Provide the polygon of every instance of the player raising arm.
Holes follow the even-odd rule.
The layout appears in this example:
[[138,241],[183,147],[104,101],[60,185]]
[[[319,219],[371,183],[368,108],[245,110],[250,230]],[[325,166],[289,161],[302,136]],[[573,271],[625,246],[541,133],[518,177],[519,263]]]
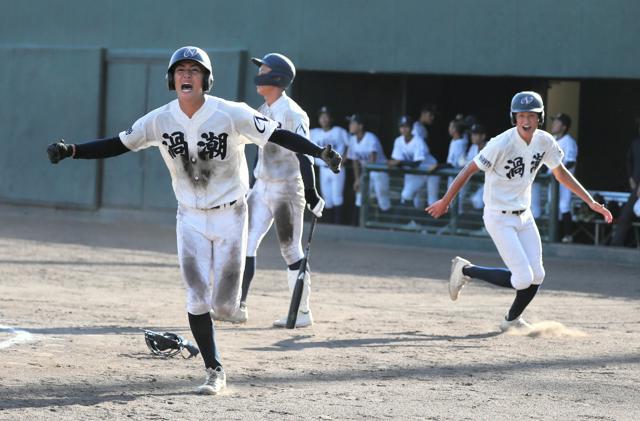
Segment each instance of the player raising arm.
[[603,205],[596,202],[562,163],[563,153],[554,138],[548,133],[537,128],[544,122],[544,106],[539,94],[526,90],[515,95],[511,102],[511,120],[514,127],[493,138],[487,145],[457,176],[442,199],[427,207],[426,211],[434,218],[438,218],[446,213],[452,201],[471,176],[479,170],[485,171],[483,200],[485,205],[483,218],[486,228],[507,268],[491,268],[477,266],[460,257],[453,258],[449,285],[450,299],[456,300],[461,289],[472,279],[479,279],[498,286],[516,289],[516,297],[499,328],[504,331],[512,327],[529,327],[520,315],[534,297],[545,276],[543,265],[540,235],[530,209],[531,199],[531,185],[541,164],[547,165],[558,181],[587,203],[592,210],[602,215],[607,223],[611,223],[612,215]]
[[79,144],[67,144],[61,140],[50,145],[47,150],[50,161],[54,164],[65,158],[84,159],[100,159],[140,150],[153,146],[158,147],[171,176],[173,189],[178,203],[177,218],[177,247],[181,273],[187,290],[187,308],[189,324],[204,361],[206,373],[205,383],[197,389],[199,393],[216,394],[226,387],[226,377],[216,345],[213,325],[208,312],[213,308],[216,313],[232,315],[239,307],[241,278],[244,268],[247,237],[247,207],[245,196],[249,188],[248,171],[244,151],[244,145],[250,142],[262,147],[271,142],[294,151],[321,158],[335,171],[339,170],[341,157],[328,147],[322,149],[305,138],[289,131],[278,129],[278,123],[262,115],[243,103],[233,102],[205,94],[213,85],[212,65],[207,54],[199,48],[188,46],[175,51],[170,60],[167,72],[168,89],[176,91],[177,99],[147,114],[136,121],[131,128],[112,138]]

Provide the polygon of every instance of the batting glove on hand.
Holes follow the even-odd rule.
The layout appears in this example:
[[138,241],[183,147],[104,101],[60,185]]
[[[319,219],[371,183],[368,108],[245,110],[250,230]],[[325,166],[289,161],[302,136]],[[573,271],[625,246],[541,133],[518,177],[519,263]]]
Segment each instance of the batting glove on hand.
[[307,205],[309,209],[316,217],[321,218],[322,216],[322,212],[324,208],[325,202],[317,193],[316,189],[305,189],[305,198]]
[[47,148],[47,152],[49,160],[53,164],[57,164],[60,160],[73,156],[73,146],[65,143],[63,139],[61,139],[54,143],[50,144]]
[[322,151],[320,157],[328,166],[335,174],[340,173],[342,158],[340,154],[333,150],[331,145],[327,145]]

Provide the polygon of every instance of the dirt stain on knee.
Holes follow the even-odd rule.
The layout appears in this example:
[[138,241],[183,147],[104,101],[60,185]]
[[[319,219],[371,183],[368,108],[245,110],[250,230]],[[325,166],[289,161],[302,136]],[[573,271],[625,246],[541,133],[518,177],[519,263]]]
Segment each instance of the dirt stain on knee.
[[206,280],[202,279],[202,277],[198,267],[197,262],[195,258],[185,258],[182,263],[182,270],[184,279],[189,288],[199,297],[203,297],[207,290],[207,285]]
[[235,299],[235,296],[239,290],[242,275],[241,270],[241,252],[240,245],[238,245],[231,249],[228,261],[225,264],[221,272],[221,278],[218,282],[218,289],[216,296],[219,298],[215,301],[222,299],[223,303]]
[[278,239],[279,239],[280,243],[286,244],[291,242],[293,238],[293,232],[294,228],[293,224],[291,211],[289,203],[281,203],[277,208],[274,216]]

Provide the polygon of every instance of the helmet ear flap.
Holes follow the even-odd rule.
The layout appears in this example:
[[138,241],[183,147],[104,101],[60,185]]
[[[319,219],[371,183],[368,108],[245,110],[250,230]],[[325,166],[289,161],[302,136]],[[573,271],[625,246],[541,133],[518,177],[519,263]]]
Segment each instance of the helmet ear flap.
[[168,71],[166,76],[168,87],[168,88],[170,91],[175,90],[175,84],[173,70],[169,70],[171,71]]

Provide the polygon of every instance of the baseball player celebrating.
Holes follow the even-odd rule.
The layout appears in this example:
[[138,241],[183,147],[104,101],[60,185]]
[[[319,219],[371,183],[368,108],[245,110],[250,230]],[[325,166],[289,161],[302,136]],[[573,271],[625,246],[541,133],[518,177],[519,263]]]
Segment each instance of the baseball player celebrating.
[[[332,216],[329,221],[338,224],[342,224],[342,216],[343,196],[345,180],[345,172],[341,172],[337,174],[330,170],[322,160],[316,159],[316,164],[319,168],[320,184],[320,189],[325,201],[325,210],[327,214],[325,217]],[[311,129],[310,134],[311,140],[320,146],[332,145],[334,150],[344,156],[349,138],[347,131],[341,127],[333,125],[333,121],[329,107],[323,106],[318,113],[318,122],[321,127]]]
[[[255,274],[257,250],[262,240],[274,222],[282,256],[287,264],[287,278],[290,292],[294,290],[300,266],[304,255],[302,244],[303,218],[306,203],[317,218],[322,216],[324,201],[316,192],[312,161],[309,157],[292,152],[273,144],[259,150],[257,163],[254,173],[256,180],[249,197],[249,232],[247,250],[247,259],[243,281],[240,309],[230,317],[220,317],[232,322],[243,323],[248,319],[247,298],[251,282]],[[295,77],[295,66],[285,55],[270,53],[261,58],[252,58],[252,62],[259,67],[255,82],[257,91],[266,101],[258,110],[266,116],[278,122],[279,126],[307,138],[309,131],[309,120],[306,113],[285,92]],[[310,283],[310,273],[306,270],[303,293],[296,322],[298,328],[312,325],[313,319],[309,305]],[[272,323],[276,327],[286,327],[287,316]],[[332,150],[332,145],[327,145],[328,150]]]
[[507,268],[493,268],[477,266],[460,257],[453,258],[449,285],[450,299],[456,300],[462,288],[473,279],[479,279],[501,287],[516,289],[515,300],[500,325],[500,329],[530,327],[521,315],[536,293],[545,276],[543,265],[540,235],[530,209],[531,184],[542,163],[548,166],[556,179],[587,203],[592,210],[602,215],[607,223],[611,223],[612,216],[605,206],[594,201],[592,197],[562,164],[563,153],[552,135],[537,128],[544,122],[544,108],[542,98],[536,92],[526,91],[515,94],[511,102],[511,120],[514,127],[493,138],[487,145],[457,176],[443,198],[425,210],[432,216],[438,218],[447,212],[451,202],[470,177],[479,170],[485,171],[484,208],[484,220],[485,226]]
[[176,50],[171,57],[166,75],[169,89],[176,91],[177,99],[147,114],[136,121],[132,127],[115,137],[81,144],[66,144],[62,140],[50,145],[47,150],[51,162],[55,163],[64,158],[98,159],[115,156],[131,151],[137,151],[153,146],[158,147],[171,176],[173,189],[178,203],[176,232],[178,255],[181,273],[187,290],[187,306],[189,324],[204,361],[206,372],[206,382],[197,389],[200,394],[216,394],[226,387],[226,377],[216,345],[213,325],[208,312],[213,308],[219,314],[232,314],[238,309],[240,294],[240,278],[243,270],[247,237],[247,206],[245,198],[249,185],[248,171],[244,153],[244,145],[250,142],[262,147],[274,143],[296,151],[325,159],[332,168],[338,169],[341,158],[328,148],[322,149],[300,136],[285,130],[278,130],[278,123],[253,110],[245,104],[228,101],[205,94],[213,85],[212,65],[206,53],[198,47],[187,46]]

